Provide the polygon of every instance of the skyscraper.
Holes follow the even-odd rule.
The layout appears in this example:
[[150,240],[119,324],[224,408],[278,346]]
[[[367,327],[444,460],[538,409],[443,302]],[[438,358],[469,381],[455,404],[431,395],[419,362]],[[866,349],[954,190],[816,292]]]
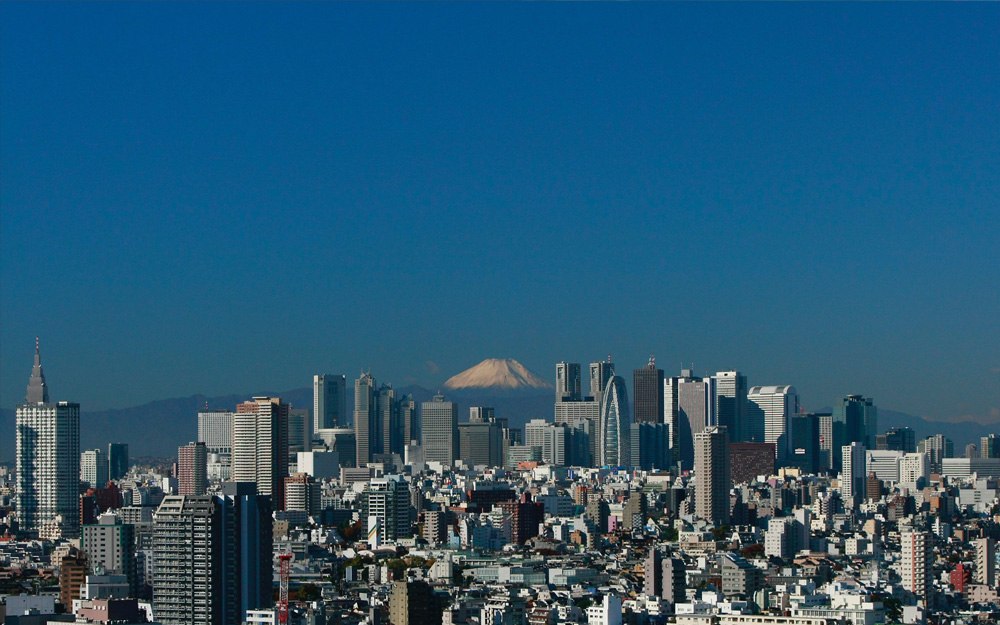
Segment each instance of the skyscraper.
[[609,355],[608,360],[594,362],[590,364],[590,395],[599,405],[603,405],[603,394],[608,382],[614,375],[614,366]]
[[624,380],[619,376],[613,375],[608,381],[603,393],[600,428],[600,440],[601,458],[600,462],[602,466],[628,466],[631,461],[631,446],[629,408],[626,386]]
[[795,387],[787,385],[777,386],[754,386],[748,393],[749,422],[764,422],[764,442],[774,443],[776,447],[777,460],[781,465],[786,462],[791,453],[791,418],[799,412],[799,402]]
[[634,388],[635,423],[664,423],[664,373],[662,369],[656,369],[655,360],[651,355],[648,364],[642,368],[634,370]]
[[799,468],[808,473],[813,474],[818,472],[820,465],[820,450],[819,417],[814,413],[804,413],[794,416],[791,420],[791,454],[788,460],[788,464]]
[[232,445],[233,411],[206,411],[198,413],[198,434],[197,441],[206,443],[208,453],[223,454],[232,454]]
[[916,447],[915,432],[910,427],[903,427],[891,428],[887,430],[884,436],[885,444],[884,450],[901,451],[905,453],[916,453]]
[[866,455],[864,445],[858,442],[853,442],[849,445],[842,446],[842,468],[840,482],[841,493],[845,506],[850,506],[852,510],[860,503],[865,493],[866,463]]
[[671,465],[679,464],[683,470],[690,470],[693,465],[693,435],[710,425],[716,425],[718,418],[716,380],[712,378],[703,379],[692,375],[691,369],[682,369],[680,375],[666,378],[663,385],[664,403],[664,422],[668,424],[671,449]]
[[201,495],[205,494],[207,482],[207,448],[204,442],[192,442],[178,448],[178,495]]
[[273,509],[283,509],[283,497],[284,479],[288,474],[288,415],[289,405],[282,402],[280,398],[262,396],[238,405],[233,421],[232,477],[234,482],[252,482],[256,484],[258,494],[272,497]]
[[78,503],[80,468],[79,404],[66,402],[50,403],[48,389],[41,366],[37,339],[33,370],[27,389],[26,402],[16,407],[16,464],[17,482],[16,503],[20,532],[38,533],[41,538],[74,537],[79,536],[79,512]]
[[88,562],[92,570],[99,566],[103,567],[106,573],[127,576],[131,596],[136,597],[135,533],[133,524],[124,524],[116,515],[106,514],[100,517],[98,523],[82,526],[81,548],[87,555]]
[[314,432],[314,428],[309,409],[298,409],[290,407],[288,419],[288,447],[290,459],[294,459],[297,453],[311,450],[311,443]]
[[950,458],[954,457],[954,445],[952,440],[941,434],[937,434],[926,438],[919,442],[917,450],[920,453],[927,453],[930,460],[931,472],[936,473],[941,471],[943,458]]
[[556,402],[569,401],[580,401],[582,392],[581,387],[581,367],[579,363],[573,363],[561,362],[556,365]]
[[840,451],[845,446],[853,442],[860,442],[868,449],[875,449],[877,430],[877,410],[871,398],[867,399],[859,395],[848,395],[833,408],[833,456],[834,470],[842,469]]
[[355,382],[354,410],[353,415],[357,449],[356,456],[357,467],[365,467],[372,459],[375,453],[380,453],[378,446],[381,442],[380,420],[376,416],[377,397],[375,380],[370,372],[363,372]]
[[727,428],[732,442],[740,442],[748,439],[747,424],[747,400],[748,386],[746,376],[737,371],[719,371],[714,376],[717,399],[718,424]]
[[346,375],[320,374],[313,376],[313,434],[320,429],[342,428],[347,426],[346,397]]
[[96,489],[105,487],[109,479],[108,468],[108,459],[102,449],[95,449],[82,452],[80,460],[80,480],[86,483],[92,488]]
[[412,395],[408,394],[401,398],[399,405],[400,420],[403,425],[403,443],[404,447],[415,441],[420,440],[417,404]]
[[127,474],[129,466],[128,443],[110,443],[108,453],[109,475],[109,480],[116,481],[122,478]]
[[471,407],[470,412],[470,419],[468,423],[459,424],[459,457],[468,462],[474,467],[479,466],[493,467],[502,466],[503,462],[503,448],[502,427],[495,419],[493,407]]
[[724,426],[710,426],[694,434],[694,465],[696,486],[695,495],[695,512],[697,516],[711,522],[716,526],[727,525],[730,520],[730,501],[729,492],[731,485],[731,475],[728,433]]
[[240,625],[247,610],[266,608],[272,604],[272,528],[270,499],[265,496],[257,496],[255,484],[228,482],[222,485],[222,495],[182,496],[166,496],[154,516],[153,547],[155,566],[153,589],[153,605],[158,621],[168,625]]
[[391,454],[396,453],[402,456],[404,444],[410,442],[404,440],[404,426],[400,413],[400,407],[396,397],[396,391],[388,384],[383,384],[380,388],[378,394],[377,411],[380,422],[379,426],[381,433],[380,449],[377,453]]
[[449,466],[453,466],[458,453],[459,442],[458,437],[458,411],[457,404],[445,400],[445,395],[434,395],[433,401],[421,403],[422,441],[425,462],[432,462],[436,461]]

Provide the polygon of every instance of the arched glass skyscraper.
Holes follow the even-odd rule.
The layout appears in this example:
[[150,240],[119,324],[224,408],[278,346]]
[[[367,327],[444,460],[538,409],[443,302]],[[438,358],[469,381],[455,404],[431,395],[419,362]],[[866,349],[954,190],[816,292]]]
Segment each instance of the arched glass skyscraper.
[[600,433],[601,439],[601,465],[608,466],[627,466],[631,465],[630,423],[629,406],[625,381],[619,376],[613,375],[608,381],[603,394],[601,408]]

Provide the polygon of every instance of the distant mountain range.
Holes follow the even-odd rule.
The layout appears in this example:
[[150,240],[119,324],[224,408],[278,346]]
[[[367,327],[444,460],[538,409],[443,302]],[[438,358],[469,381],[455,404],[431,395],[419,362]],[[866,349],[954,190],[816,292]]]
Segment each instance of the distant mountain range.
[[530,391],[538,389],[554,389],[553,385],[530,371],[515,359],[500,359],[493,358],[484,360],[478,364],[448,379],[444,384],[444,388],[452,391],[461,390],[476,392],[483,391]]
[[[109,442],[127,442],[132,456],[172,457],[176,455],[177,447],[197,438],[197,413],[206,409],[235,409],[236,405],[256,395],[278,396],[297,407],[312,407],[312,388],[306,387],[277,393],[266,391],[251,394],[208,397],[203,395],[162,400],[122,409],[83,412],[81,416],[81,449],[106,448]],[[527,386],[511,387],[488,387],[464,386],[445,393],[447,398],[459,404],[459,422],[467,421],[470,406],[493,406],[498,417],[507,418],[511,427],[519,428],[532,418],[552,419],[555,394],[550,389]],[[956,455],[963,455],[965,444],[976,443],[983,436],[1000,431],[1000,424],[983,425],[972,421],[957,423],[933,421],[916,416],[881,408],[878,412],[879,432],[894,427],[908,426],[914,429],[917,440],[940,432],[954,441]],[[11,461],[15,452],[14,428],[15,411],[3,408],[0,412],[0,460]],[[398,395],[411,394],[417,402],[430,401],[436,392],[419,386],[397,388]],[[353,405],[353,387],[349,383],[347,402],[349,413]]]

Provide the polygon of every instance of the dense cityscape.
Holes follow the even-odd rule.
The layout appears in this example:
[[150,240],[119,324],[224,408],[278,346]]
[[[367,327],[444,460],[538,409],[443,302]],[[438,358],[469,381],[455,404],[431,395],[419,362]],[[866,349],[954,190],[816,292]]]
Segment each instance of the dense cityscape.
[[589,364],[558,362],[553,386],[513,360],[489,359],[449,380],[444,387],[554,388],[554,410],[517,427],[491,406],[471,406],[467,416],[442,392],[420,403],[364,371],[353,382],[353,408],[345,374],[315,374],[312,407],[292,406],[280,397],[258,396],[225,410],[206,408],[173,462],[131,463],[128,442],[110,439],[106,448],[80,450],[81,406],[50,395],[37,342],[25,402],[16,408],[16,466],[0,475],[5,516],[0,551],[5,622],[20,625],[62,622],[185,625],[449,625],[623,625],[873,625],[881,623],[993,623],[999,619],[1000,437],[993,433],[956,454],[952,441],[940,434],[918,440],[910,427],[880,429],[874,399],[847,394],[827,413],[804,412],[794,385],[751,385],[739,371],[667,376],[652,357],[627,380],[609,357]]

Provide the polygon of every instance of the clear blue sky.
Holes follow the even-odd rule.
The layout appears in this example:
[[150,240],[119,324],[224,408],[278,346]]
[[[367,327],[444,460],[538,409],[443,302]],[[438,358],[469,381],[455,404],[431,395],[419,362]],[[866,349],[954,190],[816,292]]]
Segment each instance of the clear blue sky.
[[501,4],[0,3],[1,405],[22,402],[36,334],[42,337],[43,360],[54,398],[81,401],[86,409],[126,406],[164,397],[304,387],[314,372],[356,373],[369,366],[380,381],[431,386],[487,357],[512,357],[549,379],[558,360],[588,362],[610,353],[626,377],[653,352],[669,373],[692,361],[697,372],[739,367],[754,384],[796,384],[807,407],[821,407],[852,391],[874,396],[878,405],[940,419],[969,415],[1000,422],[1000,6],[993,4],[654,4]]

